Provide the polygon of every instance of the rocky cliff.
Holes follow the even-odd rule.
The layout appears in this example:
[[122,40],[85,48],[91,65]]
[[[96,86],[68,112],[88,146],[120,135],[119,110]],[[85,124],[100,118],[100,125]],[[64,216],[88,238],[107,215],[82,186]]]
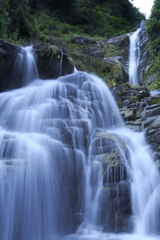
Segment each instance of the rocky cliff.
[[138,132],[144,132],[148,143],[150,144],[153,151],[153,158],[157,166],[160,167],[160,150],[159,146],[160,142],[160,95],[158,91],[149,92],[146,87],[140,86],[129,86],[129,84],[124,84],[114,87],[113,93],[117,102],[120,107],[120,112],[125,122],[126,126]]
[[[102,77],[107,84],[111,87],[118,84],[128,81],[128,62],[129,36],[130,35],[126,34],[122,36],[109,39],[99,39],[89,38],[82,36],[65,36],[61,38],[49,38],[45,40],[45,43],[38,44],[34,44],[33,47],[37,64],[38,72],[40,78],[45,79],[53,79],[59,77],[61,57],[63,52],[62,70],[60,75],[65,75],[73,72],[74,64],[78,70],[82,71],[93,72]],[[14,65],[17,57],[21,50],[21,48],[4,41],[0,39],[0,71],[1,75],[0,86],[1,86],[0,91],[8,90],[18,88],[22,85],[17,75],[13,80]]]

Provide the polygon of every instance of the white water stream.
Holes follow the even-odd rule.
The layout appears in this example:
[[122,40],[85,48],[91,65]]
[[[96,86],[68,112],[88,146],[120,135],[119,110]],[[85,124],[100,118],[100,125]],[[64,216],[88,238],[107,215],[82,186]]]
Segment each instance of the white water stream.
[[63,57],[63,53],[61,53],[60,66],[60,72],[59,76],[63,75],[62,74],[62,69]]
[[138,85],[139,83],[138,75],[138,71],[140,56],[140,39],[139,34],[141,30],[145,23],[146,22],[142,21],[141,24],[140,28],[130,36],[130,41],[129,58],[129,81],[130,85]]
[[38,79],[38,73],[35,60],[34,57],[33,47],[31,46],[26,46],[28,47],[23,47],[22,46],[21,51],[18,55],[15,63],[14,74],[13,72],[14,81],[18,81],[16,80],[20,78],[20,82],[24,83],[23,84],[23,86],[25,86],[33,81],[33,80]]
[[[60,239],[103,240],[107,239],[132,240],[145,240],[158,239],[160,230],[159,223],[160,210],[159,197],[159,188],[160,179],[159,174],[151,157],[151,151],[144,138],[143,133],[135,133],[124,127],[118,108],[108,88],[98,76],[76,71],[73,74],[61,77],[56,80],[43,81],[39,79],[24,88],[0,94],[0,207],[0,240],[53,240]],[[27,62],[23,64],[22,70],[26,71],[27,66],[26,82],[30,82],[38,76],[32,51],[30,48],[26,55]],[[124,223],[120,213],[122,207],[126,206],[126,197],[128,187],[131,187],[131,200],[132,216],[128,215]],[[111,162],[104,163],[104,157],[109,156],[118,151],[117,158],[112,159],[114,166],[110,167]],[[114,234],[118,231],[128,232],[130,226],[135,234]],[[108,226],[106,231],[114,233],[103,233],[104,224]],[[17,59],[16,68],[20,65]]]

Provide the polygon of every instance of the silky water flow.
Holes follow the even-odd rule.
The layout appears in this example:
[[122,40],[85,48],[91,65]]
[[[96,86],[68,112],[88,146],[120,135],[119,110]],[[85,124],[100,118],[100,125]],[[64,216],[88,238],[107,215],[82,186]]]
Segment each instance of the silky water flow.
[[[23,62],[22,70],[27,73],[24,84],[33,80],[33,76],[37,79],[25,87],[0,94],[0,207],[0,240],[36,240],[77,239],[91,240],[110,239],[137,240],[158,239],[159,228],[159,214],[160,210],[159,197],[160,184],[159,174],[151,157],[151,151],[144,138],[143,133],[135,133],[125,127],[114,99],[105,83],[96,75],[79,72],[75,69],[73,74],[61,77],[56,80],[39,80],[33,55],[33,49],[28,48],[24,61],[16,62],[15,71],[19,64]],[[131,213],[125,218],[121,218],[121,211],[128,203]],[[126,234],[119,233],[115,232],[126,232]]]
[[130,37],[130,41],[129,56],[129,81],[130,85],[137,85],[139,84],[138,71],[140,56],[140,36],[139,36],[141,31],[145,24],[145,21],[143,20],[140,25],[140,29],[139,27]]

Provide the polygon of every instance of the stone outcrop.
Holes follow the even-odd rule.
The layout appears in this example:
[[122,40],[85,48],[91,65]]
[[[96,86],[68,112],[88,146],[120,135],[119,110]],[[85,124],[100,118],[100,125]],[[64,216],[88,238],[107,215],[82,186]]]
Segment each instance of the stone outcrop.
[[[67,49],[66,45],[61,42],[60,47],[61,45],[60,49],[57,45],[46,44],[42,44],[34,45],[33,47],[36,57],[35,55],[38,70],[38,74],[41,79],[55,79],[59,77],[60,75],[65,75],[69,74],[73,72],[74,62],[70,55],[68,51],[67,53]],[[0,92],[17,88],[19,88],[23,85],[21,76],[18,76],[18,73],[15,74],[15,64],[19,53],[21,53],[21,47],[14,45],[0,39]],[[64,52],[63,57],[62,65],[61,74],[60,72],[60,66],[62,53],[63,49],[66,54]],[[53,43],[57,43],[57,41],[51,41],[51,39],[50,38],[50,43],[55,44]]]
[[135,131],[139,132],[143,131],[145,134],[147,142],[150,144],[153,151],[153,158],[159,168],[160,166],[159,162],[160,160],[160,94],[158,94],[154,96],[150,96],[150,94],[146,87],[134,86],[130,87],[129,85],[125,84],[122,85],[114,88],[113,90],[113,94],[117,100],[118,105],[122,108],[120,108],[120,113],[125,121],[125,125],[131,129]]
[[81,71],[93,72],[97,74],[104,79],[105,82],[111,87],[116,84],[128,81],[128,60],[129,38],[127,34],[120,37],[116,37],[113,39],[105,39],[107,40],[101,39],[101,40],[93,38],[88,38],[83,36],[79,36],[75,35],[69,40],[67,40],[69,44],[70,53],[75,63],[76,68]]
[[140,55],[138,71],[139,84],[142,85],[144,81],[144,76],[145,68],[149,58],[148,45],[147,46],[148,41],[148,37],[146,33],[146,28],[145,24],[142,24],[142,27],[140,33],[139,32],[140,38]]
[[0,92],[16,88],[19,84],[19,82],[17,82],[15,78],[13,82],[11,79],[13,79],[14,65],[16,61],[17,56],[20,51],[20,47],[18,47],[14,45],[0,39]]
[[[59,77],[60,75],[63,76],[69,74],[73,72],[74,64],[73,60],[64,53],[62,57],[62,53],[63,48],[60,49],[57,45],[40,44],[38,45],[34,45],[34,49],[37,56],[36,63],[37,61],[37,64],[38,74],[41,79],[55,79]],[[60,71],[60,66],[61,62],[62,61],[62,68]],[[52,43],[54,43],[53,40]],[[61,70],[61,74],[60,72]]]
[[[129,164],[129,154],[128,149],[125,143],[129,139],[122,139],[118,134],[112,133],[106,131],[102,132],[99,130],[95,135],[94,146],[92,146],[92,152],[91,150],[92,157],[97,159],[98,161],[102,161],[102,168],[103,182],[102,193],[101,216],[101,223],[104,231],[112,231],[121,232],[122,229],[128,231],[129,222],[129,218],[131,214],[130,195],[130,182],[127,173],[127,169],[125,160],[127,160]],[[96,174],[94,174],[93,183],[94,186],[94,177],[96,182],[97,182],[96,178]],[[100,154],[99,149],[102,149]]]
[[[122,36],[107,40],[98,40],[93,38],[89,38],[82,36],[74,36],[69,40],[63,40],[59,38],[52,38],[50,37],[45,40],[45,43],[41,44],[33,45],[33,47],[35,54],[39,77],[43,79],[56,79],[60,74],[60,65],[62,53],[63,53],[63,57],[61,75],[72,74],[74,65],[75,65],[78,70],[97,73],[101,77],[105,80],[110,87],[120,83],[128,81],[128,58],[129,38],[127,34]],[[17,88],[22,87],[21,78],[17,76],[13,78],[14,66],[18,55],[21,51],[21,48],[7,42],[0,40],[0,75],[1,73],[0,92]]]

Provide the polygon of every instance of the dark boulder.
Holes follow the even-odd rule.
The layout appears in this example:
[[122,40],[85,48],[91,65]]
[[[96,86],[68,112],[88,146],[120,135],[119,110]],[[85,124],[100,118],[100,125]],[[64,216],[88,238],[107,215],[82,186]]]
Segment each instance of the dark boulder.
[[[65,75],[69,74],[73,72],[74,62],[70,56],[69,52],[67,50],[67,46],[63,42],[63,41],[58,43],[56,39],[50,39],[50,42],[58,44],[57,45],[43,44],[34,45],[33,48],[37,65],[38,73],[39,78],[44,79],[55,79],[61,75]],[[22,87],[24,84],[22,79],[21,68],[16,71],[15,70],[15,66],[17,58],[22,51],[22,48],[0,39],[0,92],[14,89]],[[23,67],[23,62],[20,66]]]
[[17,56],[20,51],[20,47],[14,45],[0,39],[0,92],[1,92],[19,87],[20,83],[16,81],[18,80],[17,79],[13,79],[14,66],[16,61]]
[[[63,76],[72,73],[73,71],[74,64],[72,59],[70,58],[65,54],[62,55],[62,53],[60,49],[57,45],[49,45],[43,44],[39,44],[34,46],[35,51],[37,55],[37,59],[36,59],[38,71],[38,74],[41,79],[55,79],[59,77],[60,75]],[[61,68],[60,66],[61,64]]]

